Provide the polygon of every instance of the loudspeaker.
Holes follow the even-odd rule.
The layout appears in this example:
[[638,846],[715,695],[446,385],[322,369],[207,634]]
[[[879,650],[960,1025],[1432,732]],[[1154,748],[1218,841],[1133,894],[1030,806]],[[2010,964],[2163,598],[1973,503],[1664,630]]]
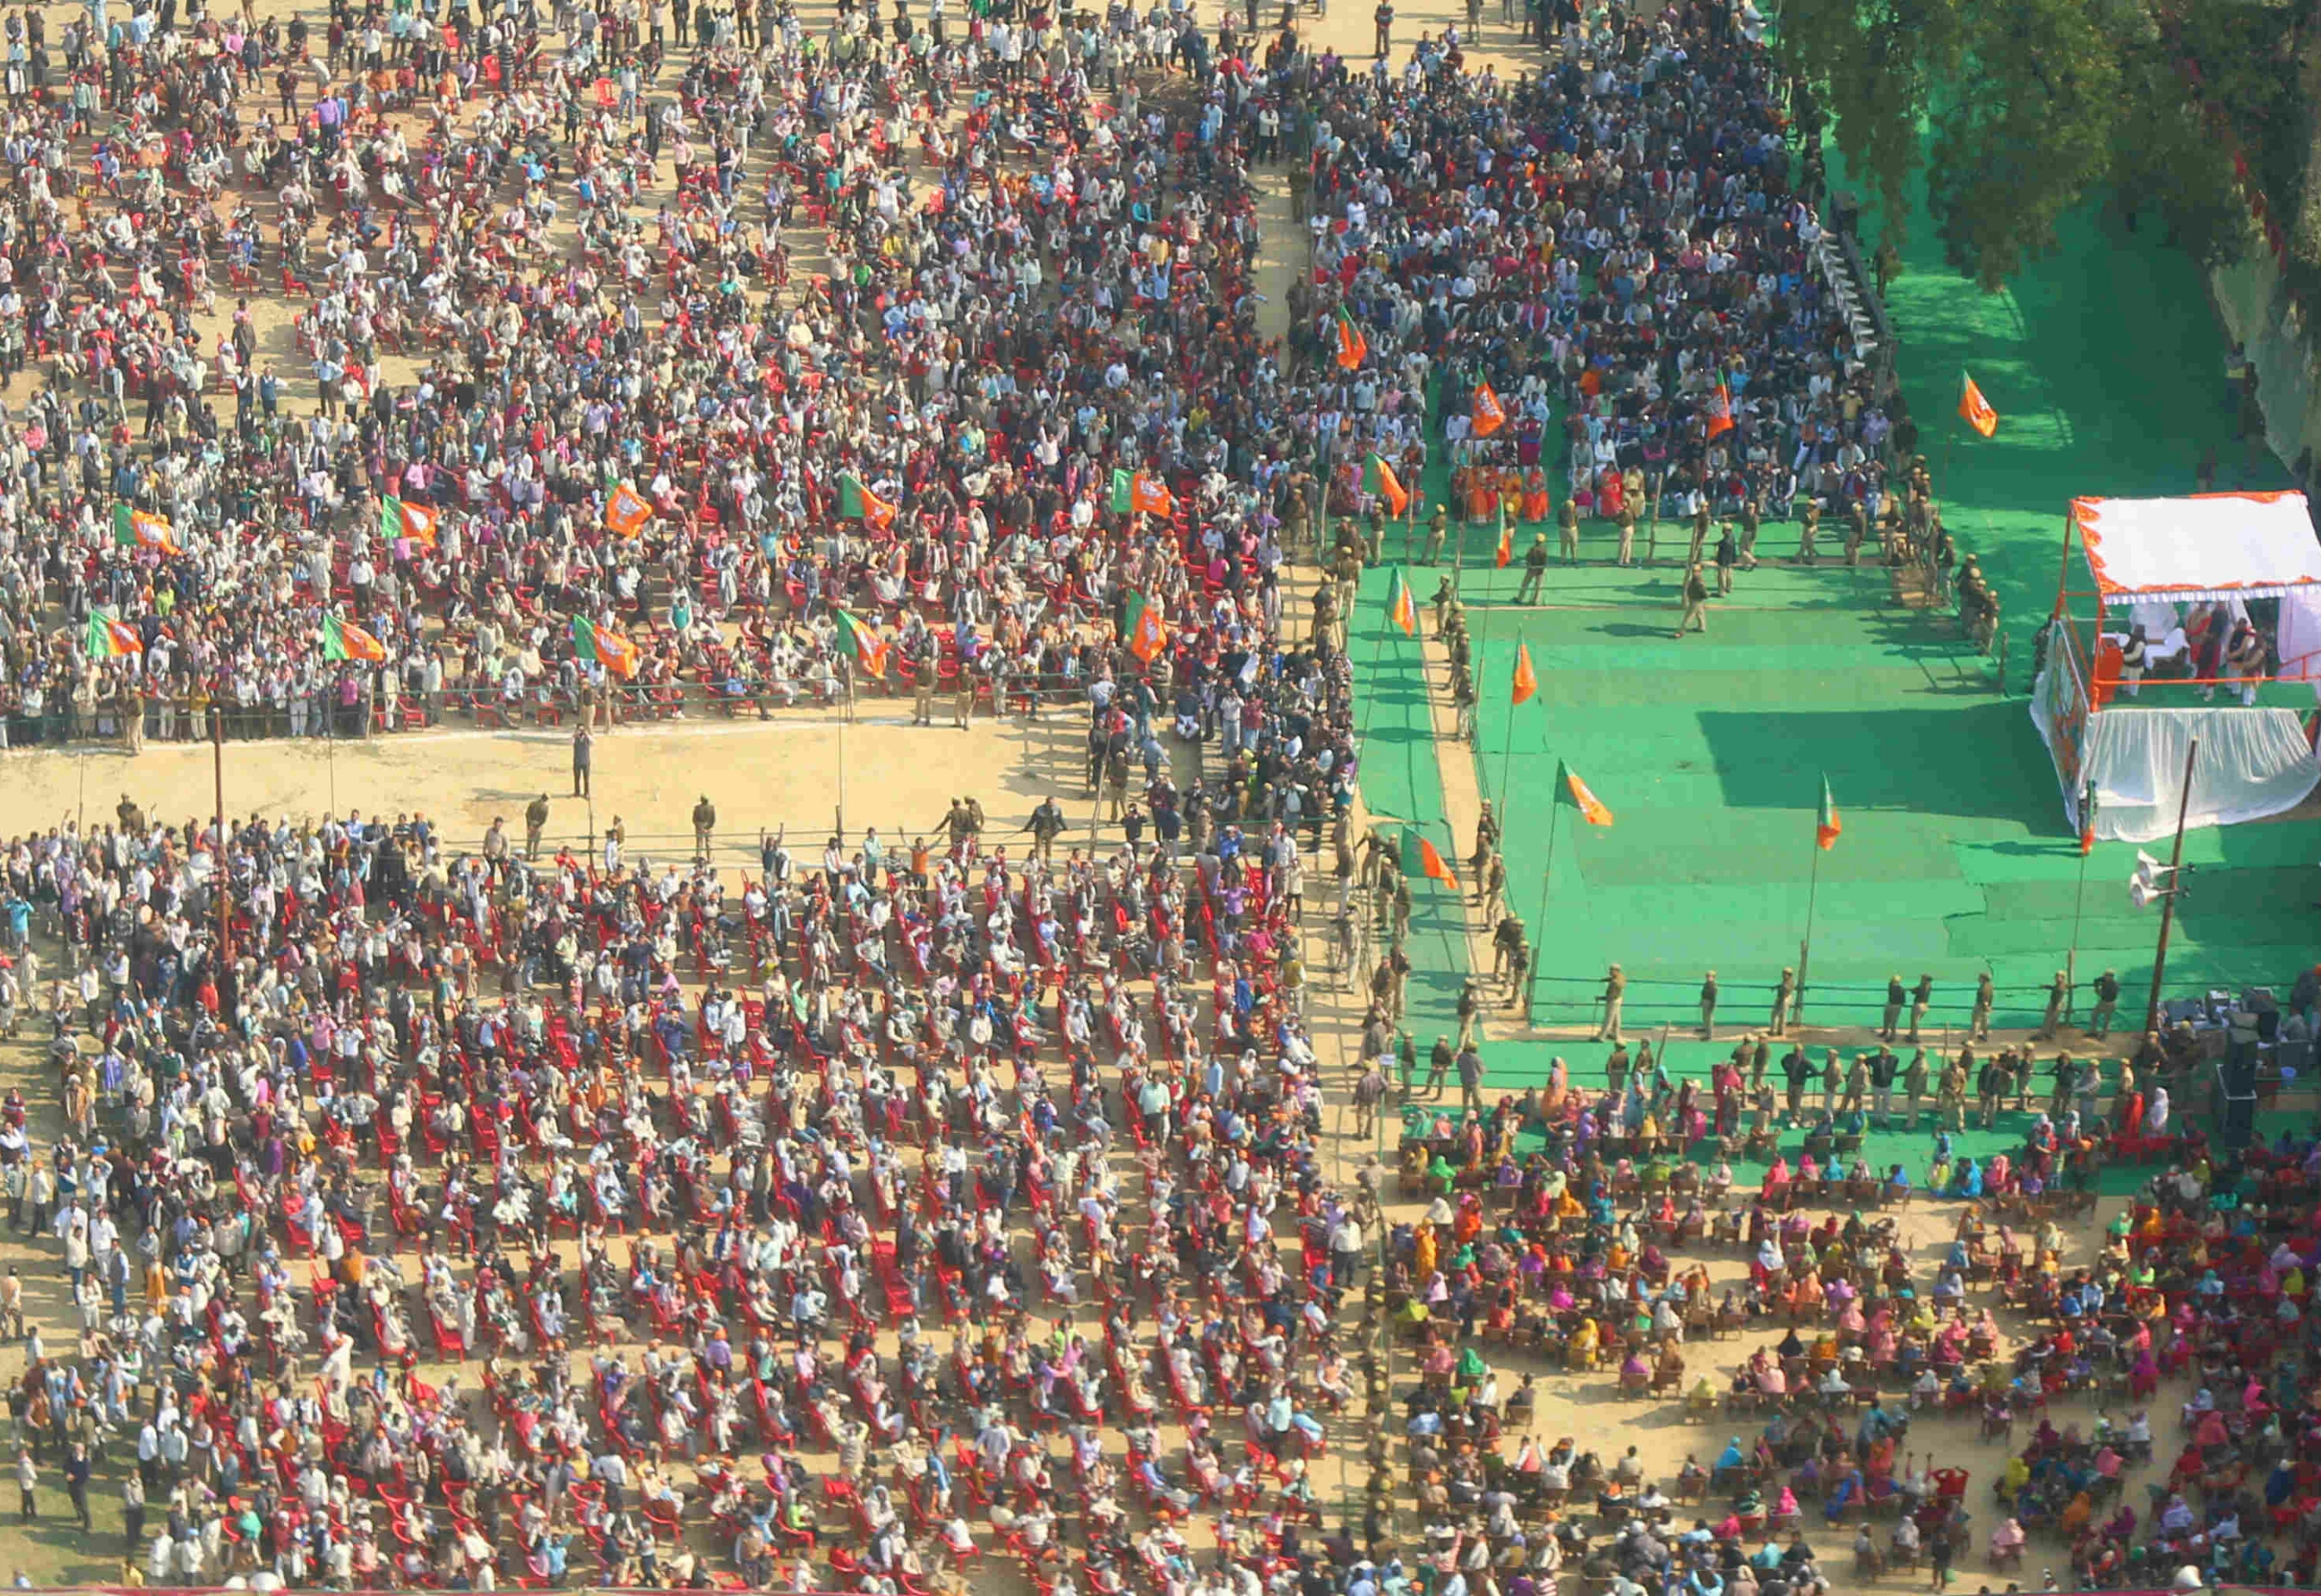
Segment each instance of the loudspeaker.
[[2256,1099],[2253,1095],[2246,1097],[2227,1097],[2219,1128],[2219,1141],[2223,1150],[2229,1154],[2236,1154],[2244,1150],[2254,1139]]
[[2255,1135],[2254,1119],[2257,1104],[2255,1086],[2261,1049],[2253,1043],[2234,1044],[2216,1067],[2218,1104],[2217,1138],[2224,1152],[2235,1155],[2250,1145]]

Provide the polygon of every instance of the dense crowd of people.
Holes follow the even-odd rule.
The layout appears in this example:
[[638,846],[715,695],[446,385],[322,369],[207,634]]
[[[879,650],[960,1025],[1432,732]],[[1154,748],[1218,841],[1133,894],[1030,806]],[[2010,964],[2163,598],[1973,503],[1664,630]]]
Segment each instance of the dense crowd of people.
[[[17,743],[107,733],[133,715],[159,736],[201,734],[214,704],[235,735],[401,728],[466,706],[504,715],[769,706],[929,671],[1069,698],[1100,674],[1126,588],[1195,626],[1274,605],[1277,517],[1313,402],[1256,336],[1250,158],[1286,90],[1343,67],[1224,26],[1213,45],[1186,11],[1010,14],[960,31],[846,9],[817,37],[786,5],[703,15],[675,87],[633,19],[559,7],[561,53],[540,50],[538,9],[506,4],[477,23],[463,5],[394,45],[350,13],[332,30],[339,78],[296,115],[317,45],[303,23],[130,28],[92,78],[124,113],[109,150],[153,153],[77,196],[45,186],[88,120],[77,96],[23,114],[18,268],[47,384],[12,415],[6,712]],[[292,415],[243,295],[213,351],[194,332],[215,260],[243,287],[295,288],[321,405]],[[793,285],[783,226],[824,228],[834,270]],[[242,184],[214,169],[214,131],[244,135]],[[78,208],[105,217],[77,249],[51,251]],[[840,608],[872,622],[884,653],[841,633]],[[278,74],[284,115],[248,102]]]
[[[1861,1129],[1823,1113],[1795,1167],[1779,1154],[1757,1190],[1735,1190],[1736,1126],[1707,1117],[1698,1082],[1672,1081],[1646,1051],[1616,1057],[1608,1090],[1572,1091],[1562,1081],[1479,1111],[1415,1108],[1406,1115],[1399,1181],[1428,1211],[1388,1233],[1384,1303],[1424,1380],[1405,1400],[1408,1474],[1434,1546],[1504,1573],[1509,1547],[1551,1575],[1577,1551],[1582,1576],[1621,1590],[1821,1590],[1843,1578],[1812,1539],[1851,1545],[1855,1581],[1931,1564],[1936,1591],[1971,1559],[2004,1574],[2036,1555],[2069,1571],[2064,1589],[2195,1589],[2229,1582],[2307,1586],[2321,1556],[2321,1409],[2312,1400],[2321,1336],[2309,1311],[2311,1272],[2321,1263],[2321,1140],[2285,1132],[2228,1157],[2130,1076],[2087,1125],[2069,1105],[2029,1117],[2018,1146],[1985,1162],[1953,1161],[1943,1133],[1925,1186],[1900,1165],[1875,1171],[1860,1156]],[[1679,1402],[1695,1422],[1764,1421],[1663,1478],[1611,1447],[1537,1438],[1534,1375],[1510,1391],[1493,1357],[1496,1347],[1573,1374],[1614,1371],[1625,1396]],[[2005,1442],[1982,1493],[1952,1448],[1904,1451],[1912,1422],[1951,1414],[1979,1421],[1983,1443]],[[2091,1173],[2112,1158],[2160,1166],[2089,1248],[2066,1226],[2095,1207]],[[1927,1269],[1897,1218],[1919,1194],[1971,1199],[1943,1211],[1950,1238]],[[1751,1329],[1769,1335],[1732,1365],[1704,1371],[1698,1344]],[[1747,1277],[1719,1287],[1701,1255],[1739,1252]],[[1744,1044],[1711,1083],[1719,1099],[1734,1095],[1752,1049]],[[2163,1045],[2152,1080],[2179,1080],[2187,1063]],[[2085,1392],[2093,1422],[2050,1411]],[[1725,1154],[1706,1165],[1688,1158],[1723,1134]],[[2171,1417],[2162,1388],[2171,1376],[2185,1381]]]
[[1586,518],[1616,523],[1625,562],[1640,522],[1737,520],[1751,547],[1761,518],[1800,517],[1803,557],[1815,557],[1815,527],[1826,512],[1856,550],[1870,529],[1931,534],[1932,510],[1908,477],[1917,431],[1896,398],[1878,393],[1878,374],[1818,251],[1823,228],[1789,144],[1780,78],[1745,6],[1701,29],[1688,16],[1638,8],[1515,84],[1458,70],[1458,51],[1421,49],[1405,73],[1350,78],[1325,95],[1311,205],[1321,292],[1353,307],[1376,351],[1410,350],[1418,380],[1356,397],[1337,433],[1343,486],[1371,451],[1416,470],[1424,451],[1422,382],[1432,375],[1444,412],[1451,514],[1476,522],[1560,522],[1567,557]]
[[[785,6],[695,15],[693,52],[667,98],[663,16],[560,9],[563,52],[543,62],[530,7],[336,20],[325,52],[342,75],[306,108],[305,30],[137,12],[95,81],[141,115],[109,147],[158,157],[96,186],[118,207],[77,251],[49,254],[74,197],[39,186],[75,120],[53,104],[22,135],[31,173],[20,257],[48,295],[32,332],[59,378],[12,420],[9,709],[20,737],[106,731],[105,717],[198,735],[214,707],[236,735],[364,730],[482,694],[505,713],[633,706],[683,680],[737,699],[937,678],[1064,695],[1088,711],[1089,781],[1111,787],[1124,850],[1060,857],[1053,805],[1003,841],[962,801],[938,843],[834,838],[816,863],[769,837],[751,873],[630,857],[617,832],[589,857],[451,846],[424,816],[173,823],[124,802],[113,826],[25,837],[10,849],[8,1002],[47,1016],[66,1131],[37,1146],[18,1099],[6,1147],[16,1211],[61,1246],[74,1325],[34,1324],[18,1401],[27,1510],[41,1470],[63,1470],[84,1518],[91,1459],[122,1461],[132,1564],[155,1582],[709,1584],[902,1588],[990,1553],[1082,1586],[1193,1577],[1175,1517],[1197,1500],[1257,1529],[1308,1523],[1327,1413],[1354,1396],[1335,1310],[1363,1252],[1354,1192],[1331,1181],[1296,936],[1301,853],[1344,834],[1355,760],[1344,655],[1282,627],[1279,534],[1309,405],[1256,333],[1250,161],[1261,114],[1343,65],[1170,12],[886,23],[850,7],[817,39]],[[194,340],[208,253],[243,287],[302,291],[319,414],[288,415],[244,305],[213,355]],[[835,271],[791,293],[779,226],[825,225]],[[1203,778],[1179,793],[1157,757],[1164,735],[1204,744]],[[274,191],[272,238],[214,151],[239,132],[243,189]],[[1062,1518],[1078,1490],[1082,1549],[1067,1574]]]
[[[1532,513],[1561,405],[1570,497],[1614,518],[1668,489],[1723,511],[1907,516],[1877,461],[1887,427],[1825,296],[1754,12],[1712,3],[1585,22],[1558,7],[1547,70],[1510,84],[1469,69],[1455,30],[1370,68],[1191,9],[840,11],[815,35],[788,7],[396,5],[330,24],[175,13],[168,2],[63,37],[67,87],[16,106],[0,365],[53,376],[0,424],[5,722],[17,741],[152,725],[157,734],[358,733],[486,705],[500,715],[669,713],[945,683],[975,702],[1079,705],[1117,844],[1073,850],[1052,803],[1006,837],[961,800],[936,839],[763,840],[755,866],[452,843],[424,816],[173,820],[137,807],[7,846],[0,1023],[46,1025],[63,1133],[42,1138],[21,1094],[0,1108],[9,1208],[61,1263],[70,1322],[34,1311],[11,1402],[26,1511],[60,1477],[86,1524],[93,1464],[117,1464],[132,1564],[152,1583],[733,1585],[898,1593],[1005,1555],[1043,1592],[1534,1596],[1569,1577],[1716,1596],[1821,1596],[1834,1576],[1801,1536],[1753,1549],[1807,1469],[1836,1508],[1910,1499],[1943,1546],[1965,1521],[1954,1492],[1893,1457],[1904,1405],[1971,1382],[1977,1233],[1921,1303],[1891,1279],[1891,1232],[1796,1216],[1787,1170],[1732,1222],[1754,1259],[1748,1292],[1719,1305],[1662,1251],[1708,1239],[1732,1179],[1652,1160],[1741,1094],[1635,1072],[1630,1102],[1484,1099],[1471,1035],[1455,1054],[1471,1111],[1420,1135],[1421,1222],[1381,1229],[1381,1163],[1342,1164],[1306,1011],[1303,871],[1321,859],[1389,926],[1351,1097],[1367,1126],[1404,1018],[1409,862],[1349,834],[1358,750],[1343,623],[1398,486],[1450,470],[1464,514]],[[2058,1322],[2001,1394],[2012,1415],[2080,1360],[2213,1362],[2254,1431],[2196,1405],[2206,1516],[2161,1512],[2151,1546],[2213,1548],[2243,1464],[2304,1457],[2301,1295],[2312,1152],[2284,1144],[2241,1204],[2235,1167],[2191,1158],[2158,1185],[2100,1267],[2069,1272],[2045,1236],[2010,1289]],[[1727,1517],[1688,1529],[1639,1462],[1526,1436],[1534,1382],[1510,1391],[1478,1348],[1499,1337],[1651,1387],[1725,1314],[1826,1325],[1754,1363],[1734,1398],[1787,1397],[1786,1369],[1897,1380],[1851,1436],[1780,1402]],[[1259,334],[1253,163],[1293,160],[1315,252],[1283,348]],[[297,295],[318,413],[290,415],[246,302],[207,349],[196,318],[276,287]],[[1393,1400],[1360,1522],[1325,1523],[1311,1466]],[[2101,1459],[2069,1433],[2026,1451],[2008,1515],[2031,1514]],[[1990,1199],[2048,1200],[2085,1134],[2049,1124]],[[1285,616],[1282,565],[1350,519],[1311,625]],[[1351,1330],[1359,1312],[1418,1345],[1415,1384],[1388,1389]],[[824,229],[833,271],[793,282],[785,226]],[[1161,757],[1170,737],[1201,745],[1200,780],[1178,788]],[[1892,1195],[1816,1165],[1795,1192]],[[1513,414],[1487,438],[1470,417],[1486,381]],[[2240,1289],[2271,1279],[2262,1349]],[[1399,1535],[1399,1451],[1424,1536]],[[2188,1291],[2157,1258],[2211,1262]]]

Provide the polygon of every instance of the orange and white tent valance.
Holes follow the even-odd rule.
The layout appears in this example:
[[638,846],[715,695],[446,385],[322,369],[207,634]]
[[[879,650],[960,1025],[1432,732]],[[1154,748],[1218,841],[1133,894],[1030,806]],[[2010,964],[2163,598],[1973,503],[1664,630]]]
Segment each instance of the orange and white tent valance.
[[2071,513],[2098,591],[2105,599],[2124,601],[2141,597],[2181,601],[2278,597],[2302,590],[2321,590],[2321,551],[2303,494],[2295,491],[2214,493],[2171,498],[2074,498]]

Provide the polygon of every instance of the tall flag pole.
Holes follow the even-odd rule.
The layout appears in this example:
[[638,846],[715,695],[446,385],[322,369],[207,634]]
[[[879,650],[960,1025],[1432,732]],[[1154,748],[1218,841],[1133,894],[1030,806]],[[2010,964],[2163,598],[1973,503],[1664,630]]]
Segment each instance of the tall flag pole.
[[[1525,1008],[1525,1015],[1535,1014],[1535,990],[1541,960],[1538,953],[1545,947],[1552,896],[1552,868],[1561,813],[1564,806],[1561,801],[1551,802],[1547,847],[1543,874],[1541,907],[1533,931],[1534,957],[1527,976]],[[1557,786],[1560,796],[1565,771],[1562,762],[1558,761]]]
[[1481,733],[1481,711],[1484,684],[1488,675],[1488,662],[1490,636],[1491,609],[1486,605],[1481,606],[1474,648],[1471,654],[1472,689],[1471,706],[1465,729],[1473,745],[1479,753]]
[[[1608,828],[1614,825],[1614,817],[1580,777],[1559,758],[1550,811],[1550,828],[1547,853],[1543,874],[1542,899],[1536,946],[1543,946],[1548,919],[1558,815],[1565,807],[1576,809],[1588,825]],[[1525,1013],[1529,1013],[1535,990],[1539,962],[1535,957],[1529,973]]]
[[1415,636],[1417,628],[1416,614],[1406,579],[1400,567],[1391,570],[1385,604],[1386,613],[1380,625],[1370,670],[1369,690],[1364,694],[1358,738],[1366,738],[1369,718],[1379,697],[1377,678],[1390,632],[1398,628],[1406,635]]
[[1821,854],[1834,847],[1843,828],[1825,773],[1822,776],[1821,793],[1816,827],[1816,846],[1813,853],[1809,878],[1808,910],[1798,964],[1795,1012],[1798,1025],[1802,1025],[1809,970],[1810,948],[1817,897],[1818,862]]
[[2088,862],[2096,842],[2095,830],[2097,789],[2090,780],[2084,786],[2079,807],[2080,826],[2078,843],[2080,864],[2074,907],[2073,927],[2066,970],[2067,990],[2065,1019],[2070,1019],[2076,995],[2076,949],[2081,927]]
[[1515,710],[1536,696],[1537,685],[1535,671],[1524,637],[1519,634],[1509,689],[1506,734],[1503,755],[1499,804],[1503,822],[1510,802],[1512,754],[1515,738]]

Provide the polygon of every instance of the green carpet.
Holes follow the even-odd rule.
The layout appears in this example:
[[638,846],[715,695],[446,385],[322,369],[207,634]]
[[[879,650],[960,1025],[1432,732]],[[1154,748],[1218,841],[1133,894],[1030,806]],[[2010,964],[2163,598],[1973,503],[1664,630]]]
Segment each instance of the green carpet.
[[[1488,570],[1491,530],[1471,529],[1462,581],[1484,684],[1477,771],[1486,793],[1505,801],[1514,898],[1540,951],[1539,1020],[1583,1022],[1609,962],[1625,966],[1631,1032],[1690,1020],[1703,971],[1717,970],[1729,1026],[1761,1023],[1771,985],[1814,922],[1808,1018],[1828,1024],[1873,1020],[1889,975],[1935,978],[1934,1021],[1963,1025],[1977,975],[1992,971],[2002,1026],[2033,1024],[2077,927],[2079,972],[2119,971],[2131,1024],[2147,985],[2157,919],[2125,901],[2134,848],[2106,844],[2083,863],[2061,813],[2051,764],[2025,708],[2033,633],[2052,601],[2069,496],[2188,493],[2202,450],[2218,448],[2221,487],[2281,485],[2277,466],[2233,443],[2221,379],[2223,348],[2194,268],[2153,240],[2108,230],[2089,214],[2064,228],[2062,247],[2008,295],[1987,296],[1943,268],[1931,223],[1921,215],[1890,302],[1901,334],[1900,372],[1954,531],[2001,595],[2012,659],[2005,697],[1948,618],[1898,606],[1880,570],[1783,567],[1794,527],[1769,525],[1733,597],[1713,604],[1707,634],[1676,640],[1674,539],[1655,570],[1612,568],[1608,525],[1588,526],[1589,565],[1552,568],[1542,606],[1512,606],[1517,572]],[[2181,905],[2169,965],[2170,992],[2288,979],[2310,960],[2321,826],[2300,821],[2196,832],[2186,849],[2198,873]],[[1369,572],[1351,637],[1367,730],[1361,777],[1372,810],[1434,823],[1443,809],[1415,643],[1383,629],[1384,569]],[[1413,1033],[1447,1032],[1463,968],[1445,891],[1422,883],[1414,933]],[[1548,802],[1559,758],[1584,775],[1617,823],[1596,829]],[[1496,1041],[1486,1050],[1495,1087],[1541,1079],[1553,1045]],[[1953,413],[1961,368],[1970,369],[2004,420],[1995,441],[1967,436]],[[1516,643],[1530,647],[1542,693],[1509,717],[1506,692]],[[1844,825],[1833,851],[1814,847],[1815,809],[1825,772]],[[1600,1071],[1601,1048],[1571,1061],[1581,1081]],[[1412,572],[1422,610],[1436,573]]]

